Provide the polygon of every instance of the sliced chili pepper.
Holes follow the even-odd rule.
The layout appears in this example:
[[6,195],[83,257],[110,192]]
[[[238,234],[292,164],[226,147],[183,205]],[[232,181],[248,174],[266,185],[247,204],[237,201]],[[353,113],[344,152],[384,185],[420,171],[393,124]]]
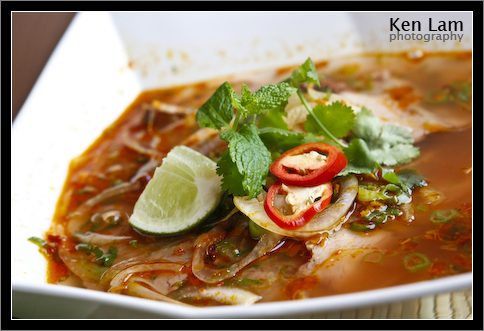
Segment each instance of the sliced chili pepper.
[[[324,143],[307,143],[294,148],[287,151],[274,161],[270,167],[270,171],[287,185],[302,186],[308,187],[320,185],[333,179],[340,171],[346,167],[348,161],[345,155],[335,147]],[[312,151],[326,155],[326,160],[319,162],[315,161],[316,168],[312,168],[292,167],[288,166],[288,157],[303,155]]]
[[278,180],[269,188],[264,205],[264,209],[271,220],[277,225],[282,228],[292,230],[300,228],[309,222],[317,212],[321,211],[329,205],[333,192],[331,183],[327,181],[322,197],[310,205],[305,209],[290,215],[283,215],[274,205],[274,200],[278,194],[283,194],[284,190],[282,185],[284,184],[282,180]]

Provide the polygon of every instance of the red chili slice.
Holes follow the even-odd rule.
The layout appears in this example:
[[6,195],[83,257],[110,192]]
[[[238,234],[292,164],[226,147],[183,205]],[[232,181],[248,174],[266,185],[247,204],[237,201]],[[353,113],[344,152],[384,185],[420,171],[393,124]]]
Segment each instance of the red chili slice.
[[324,209],[329,205],[333,193],[332,184],[329,182],[325,183],[326,187],[322,197],[303,210],[295,214],[288,215],[284,215],[274,206],[274,202],[276,195],[283,193],[282,181],[278,180],[269,188],[264,205],[264,209],[271,220],[277,225],[282,228],[292,230],[300,228],[310,221],[316,213]]
[[[343,152],[331,145],[323,143],[307,143],[294,148],[287,151],[274,161],[270,167],[270,171],[287,185],[302,186],[308,187],[320,185],[333,179],[340,171],[346,167],[347,163],[347,159]],[[312,151],[325,154],[327,157],[324,165],[316,169],[298,169],[285,166],[284,164],[287,157],[302,155]]]

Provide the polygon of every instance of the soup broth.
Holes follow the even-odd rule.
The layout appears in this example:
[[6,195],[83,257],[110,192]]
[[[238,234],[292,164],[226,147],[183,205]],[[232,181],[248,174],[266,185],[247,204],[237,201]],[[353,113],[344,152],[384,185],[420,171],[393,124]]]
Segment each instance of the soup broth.
[[[396,166],[395,170],[412,169],[425,178],[426,184],[415,189],[410,200],[397,215],[367,231],[354,231],[351,214],[362,211],[359,202],[355,203],[341,228],[329,234],[307,238],[283,236],[270,251],[251,261],[234,275],[210,284],[198,278],[193,272],[197,241],[210,240],[219,226],[221,232],[204,253],[204,263],[214,269],[240,262],[258,243],[249,230],[249,217],[239,212],[226,216],[233,206],[231,196],[223,201],[215,216],[188,232],[170,236],[147,235],[133,228],[129,222],[136,201],[167,153],[176,145],[186,145],[217,161],[228,145],[211,131],[201,131],[195,119],[196,110],[206,102],[224,80],[229,80],[239,93],[243,82],[253,91],[268,83],[277,83],[288,77],[294,68],[286,68],[275,72],[234,77],[170,89],[143,92],[121,116],[81,155],[72,161],[67,179],[42,250],[49,262],[48,283],[71,284],[92,289],[198,306],[226,304],[210,295],[198,296],[192,293],[194,289],[235,288],[257,295],[260,302],[300,299],[361,291],[433,279],[472,271],[472,116],[471,105],[472,57],[470,53],[422,54],[415,58],[406,54],[375,54],[316,63],[322,86],[315,89],[331,96],[339,96],[370,109],[385,123],[402,125],[410,128],[421,155],[407,164]],[[310,266],[319,251],[310,244],[325,248],[321,243],[337,233],[348,233],[361,243],[332,249],[327,257]],[[360,183],[377,181],[374,176],[357,174]],[[382,113],[373,107],[378,103],[394,110]]]

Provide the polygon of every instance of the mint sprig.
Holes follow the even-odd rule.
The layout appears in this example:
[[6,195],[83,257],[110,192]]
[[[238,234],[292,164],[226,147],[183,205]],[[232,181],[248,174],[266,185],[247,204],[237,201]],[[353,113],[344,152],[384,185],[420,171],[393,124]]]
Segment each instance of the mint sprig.
[[[215,92],[199,109],[196,115],[196,119],[201,127],[210,127],[220,131],[220,138],[228,143],[228,152],[223,154],[218,163],[217,173],[222,176],[222,187],[231,194],[239,196],[246,195],[253,198],[260,194],[272,160],[270,152],[259,136],[259,130],[255,124],[258,118],[269,111],[279,112],[281,108],[287,104],[287,99],[297,90],[285,82],[275,85],[264,86],[254,93],[243,83],[240,96],[229,83],[225,82]],[[252,122],[239,121],[248,117],[252,115]]]

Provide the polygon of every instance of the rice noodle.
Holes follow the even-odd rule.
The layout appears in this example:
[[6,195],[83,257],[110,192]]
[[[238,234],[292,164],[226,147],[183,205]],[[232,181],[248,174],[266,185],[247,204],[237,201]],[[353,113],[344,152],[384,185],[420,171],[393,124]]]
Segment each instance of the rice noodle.
[[179,106],[177,105],[166,103],[159,100],[153,100],[150,105],[152,108],[156,110],[164,113],[175,114],[192,114],[196,112],[197,110],[196,108]]
[[152,262],[148,263],[144,263],[135,265],[121,271],[111,280],[110,285],[112,289],[117,288],[123,285],[123,283],[126,283],[131,276],[135,274],[150,271],[167,271],[175,273],[179,273],[186,267],[182,264],[169,262]]
[[283,236],[270,232],[263,234],[256,245],[248,255],[242,260],[233,264],[228,267],[219,269],[207,266],[204,262],[208,247],[223,237],[224,232],[215,229],[214,232],[205,234],[208,236],[201,236],[202,238],[197,242],[192,262],[192,271],[197,278],[207,283],[216,283],[220,281],[234,276],[243,268],[258,258],[273,250],[273,249],[283,238]]
[[109,199],[125,193],[135,191],[141,188],[141,183],[137,182],[125,182],[120,184],[113,187],[109,187],[97,195],[89,199],[82,204],[76,211],[71,214],[69,221],[68,229],[72,234],[76,233],[87,219],[87,214],[92,207]]

